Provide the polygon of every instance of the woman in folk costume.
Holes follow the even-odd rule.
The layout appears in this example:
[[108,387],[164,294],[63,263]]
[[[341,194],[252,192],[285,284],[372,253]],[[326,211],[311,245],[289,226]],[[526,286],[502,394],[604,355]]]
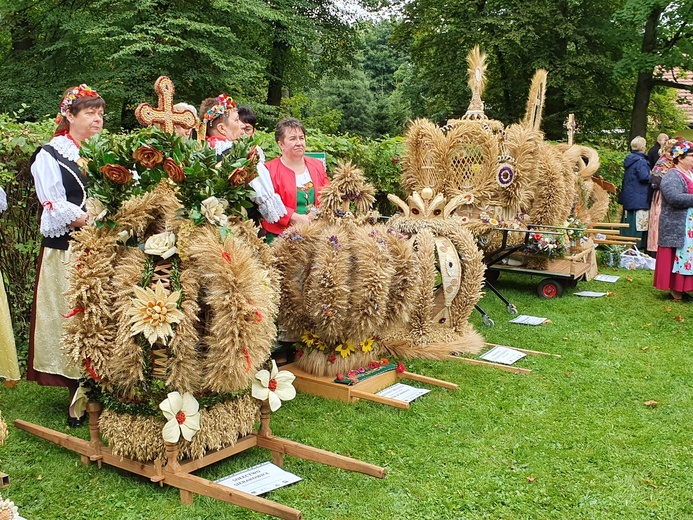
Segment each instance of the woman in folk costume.
[[[203,101],[200,108],[203,122],[206,126],[206,139],[209,146],[215,150],[219,161],[229,152],[234,142],[246,133],[245,124],[239,117],[236,104],[233,99],[225,94],[221,94],[215,98],[208,98]],[[268,170],[264,165],[264,153],[257,167],[258,176],[247,184],[255,191],[255,196],[251,199],[255,207],[248,209],[248,215],[258,226],[262,218],[270,222],[276,222],[287,213],[281,199],[274,191]]]
[[[57,130],[48,144],[38,149],[31,161],[31,171],[34,178],[37,195],[43,207],[40,224],[40,232],[44,236],[38,261],[37,274],[32,312],[27,379],[48,386],[64,386],[69,389],[71,402],[77,390],[80,371],[60,349],[63,321],[70,311],[64,293],[68,287],[66,268],[70,255],[70,233],[86,225],[88,221],[85,205],[87,197],[86,180],[79,167],[81,143],[102,130],[105,101],[91,88],[83,84],[66,91],[61,103]],[[83,424],[86,414],[76,418],[72,405],[68,409],[68,425],[73,427]]]
[[662,207],[659,222],[659,236],[653,286],[661,290],[668,290],[675,301],[682,301],[684,293],[693,291],[693,142],[683,141],[673,147],[671,153],[674,166],[662,179],[660,185]]
[[681,138],[675,138],[667,141],[661,145],[660,152],[660,156],[651,172],[650,181],[650,188],[648,193],[651,197],[649,216],[647,250],[650,252],[656,252],[657,250],[659,220],[662,205],[661,194],[659,189],[662,177],[671,169],[674,168],[673,158],[671,154],[673,147],[684,140]]
[[319,206],[319,193],[322,188],[330,184],[324,165],[320,160],[305,156],[306,146],[306,132],[304,127],[298,119],[292,118],[284,118],[278,122],[275,132],[275,139],[281,151],[281,156],[266,163],[275,191],[281,198],[286,208],[287,213],[275,223],[263,220],[262,225],[267,232],[267,241],[270,242],[289,226],[304,223],[309,223],[313,220],[310,212],[312,208]]
[[[0,378],[10,381],[16,381],[20,379],[20,374],[17,356],[14,335],[10,315],[9,306],[4,286],[2,273],[0,271]],[[0,214],[8,208],[7,199],[4,190],[0,187]]]

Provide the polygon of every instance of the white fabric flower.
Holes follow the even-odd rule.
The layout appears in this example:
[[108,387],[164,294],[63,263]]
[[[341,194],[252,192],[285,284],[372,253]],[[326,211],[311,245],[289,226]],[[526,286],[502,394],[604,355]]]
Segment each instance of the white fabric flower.
[[194,397],[189,392],[182,395],[177,391],[168,393],[168,398],[161,402],[159,406],[167,420],[167,422],[162,430],[163,439],[167,442],[175,443],[179,440],[181,433],[188,442],[200,429],[200,421],[199,404]]
[[145,243],[144,248],[144,252],[149,255],[160,256],[164,259],[167,259],[177,252],[176,241],[176,235],[172,232],[163,232],[149,237]]
[[81,417],[86,411],[86,406],[88,402],[88,398],[85,390],[83,386],[79,385],[70,405],[70,407],[73,407],[75,417]]
[[269,399],[270,408],[273,412],[280,408],[283,401],[287,401],[293,399],[296,395],[296,391],[292,384],[295,378],[294,374],[288,371],[278,371],[276,363],[273,359],[271,373],[267,370],[259,370],[255,376],[257,380],[252,383],[252,396],[257,399],[264,401]]
[[85,208],[88,215],[90,221],[95,222],[102,220],[108,212],[106,207],[103,202],[96,198],[88,198],[85,204]]
[[215,225],[226,226],[228,222],[228,218],[225,212],[228,206],[228,202],[222,199],[218,199],[213,196],[206,199],[201,202],[200,211],[205,218],[212,224]]
[[132,230],[123,230],[118,233],[118,234],[116,238],[116,242],[123,245],[126,245],[127,241],[133,236],[133,234]]

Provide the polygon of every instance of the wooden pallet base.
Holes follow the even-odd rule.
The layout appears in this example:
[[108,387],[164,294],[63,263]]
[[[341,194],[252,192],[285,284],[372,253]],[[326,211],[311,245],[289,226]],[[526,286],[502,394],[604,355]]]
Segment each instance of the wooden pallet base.
[[335,382],[334,377],[313,375],[302,370],[294,364],[289,364],[281,368],[293,373],[296,377],[293,383],[297,391],[330,399],[348,402],[355,402],[360,399],[372,401],[402,409],[409,409],[409,403],[377,395],[376,393],[396,383],[402,379],[417,381],[454,390],[458,390],[459,386],[453,383],[420,375],[406,371],[401,373],[391,371],[375,375],[353,385],[347,385]]
[[272,463],[282,467],[285,454],[351,471],[355,471],[379,478],[385,478],[386,470],[381,467],[281,438],[273,436],[269,427],[270,411],[266,401],[261,410],[261,425],[258,431],[239,439],[234,446],[207,453],[203,458],[178,461],[178,443],[166,443],[167,461],[142,462],[114,455],[109,447],[102,445],[98,423],[101,404],[90,402],[87,407],[89,415],[90,441],[85,440],[18,419],[14,421],[15,427],[80,454],[83,463],[96,462],[99,467],[104,463],[140,475],[160,484],[173,486],[180,490],[181,503],[188,505],[193,503],[193,494],[203,495],[255,511],[284,519],[298,520],[302,518],[302,511],[260,497],[230,488],[191,474],[194,471],[256,446],[268,449],[272,452]]

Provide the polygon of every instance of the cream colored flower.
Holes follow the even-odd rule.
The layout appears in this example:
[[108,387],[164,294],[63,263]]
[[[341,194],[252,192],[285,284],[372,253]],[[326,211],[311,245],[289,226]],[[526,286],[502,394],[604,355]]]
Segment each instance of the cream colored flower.
[[182,395],[178,392],[168,393],[168,398],[161,402],[159,406],[167,420],[167,422],[162,430],[163,439],[167,442],[175,443],[179,440],[181,433],[186,441],[191,441],[192,437],[200,430],[200,421],[199,404],[194,397],[189,392]]
[[201,202],[200,212],[211,224],[215,225],[226,226],[228,222],[228,218],[225,213],[229,203],[223,199],[218,199],[213,196],[206,199]]
[[5,520],[12,520],[20,518],[18,511],[18,507],[9,499],[2,499],[2,496],[0,496],[0,519]]
[[86,211],[91,222],[96,222],[102,220],[108,212],[106,207],[99,199],[95,198],[89,198],[86,200],[85,207]]
[[83,386],[79,385],[70,405],[70,407],[73,407],[75,417],[81,417],[86,411],[86,406],[88,402],[88,398],[85,390]]
[[164,259],[167,259],[177,252],[176,243],[176,235],[172,232],[163,232],[158,234],[150,236],[145,243],[144,248],[144,252],[149,255],[160,256]]
[[278,371],[276,363],[273,359],[271,373],[267,370],[259,370],[255,376],[257,380],[252,383],[252,396],[257,399],[264,401],[269,399],[270,408],[273,412],[280,408],[283,401],[287,401],[292,399],[296,396],[296,391],[292,384],[295,378],[294,374],[288,371]]
[[133,234],[132,230],[123,230],[118,233],[118,234],[116,238],[116,242],[120,244],[125,245],[129,239],[133,236]]
[[177,308],[177,302],[180,297],[180,291],[174,291],[170,295],[159,280],[153,290],[136,286],[134,288],[135,295],[132,299],[131,308],[127,311],[130,316],[131,335],[143,333],[151,345],[159,338],[166,344],[169,337],[174,335],[171,325],[180,322],[185,315]]

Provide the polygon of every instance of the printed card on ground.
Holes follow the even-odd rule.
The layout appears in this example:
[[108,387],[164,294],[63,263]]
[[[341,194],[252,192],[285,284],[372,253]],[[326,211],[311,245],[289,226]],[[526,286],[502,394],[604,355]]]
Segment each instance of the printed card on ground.
[[302,480],[302,478],[296,475],[286,471],[270,462],[266,462],[221,478],[215,482],[225,486],[257,496]]
[[547,318],[531,316],[527,315],[519,315],[510,321],[510,323],[522,324],[529,325],[539,325],[545,322]]

